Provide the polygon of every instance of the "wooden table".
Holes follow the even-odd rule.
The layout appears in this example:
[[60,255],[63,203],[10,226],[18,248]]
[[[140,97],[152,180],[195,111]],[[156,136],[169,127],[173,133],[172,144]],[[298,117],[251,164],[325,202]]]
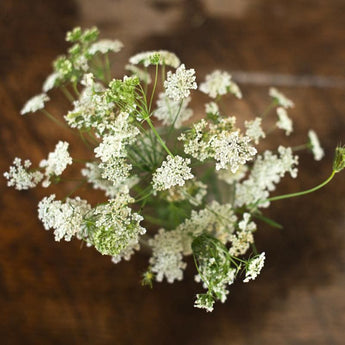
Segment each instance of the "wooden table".
[[[344,270],[345,188],[343,172],[324,190],[308,196],[275,203],[267,213],[284,225],[284,230],[274,230],[262,225],[256,236],[258,249],[266,251],[267,264],[260,278],[251,284],[235,284],[227,302],[210,314],[193,308],[194,295],[201,290],[193,281],[192,262],[183,282],[170,285],[166,283],[155,284],[153,291],[140,286],[140,273],[146,269],[147,257],[138,255],[133,260],[115,265],[92,249],[80,249],[78,241],[55,243],[51,232],[46,232],[36,218],[36,205],[45,192],[40,189],[20,192],[5,187],[5,180],[1,178],[0,344],[143,344],[226,345],[230,344],[317,345],[344,344],[345,326]],[[43,1],[19,1],[3,0],[0,4],[0,51],[1,149],[0,172],[6,171],[15,156],[32,159],[36,164],[53,148],[58,139],[70,140],[73,149],[78,149],[78,141],[66,133],[59,133],[49,121],[39,115],[21,117],[18,112],[24,102],[39,91],[44,78],[50,71],[50,61],[65,50],[64,33],[72,26],[97,24],[107,36],[120,37],[127,47],[119,59],[121,65],[132,53],[142,50],[163,48],[175,51],[187,65],[196,68],[200,81],[207,71],[218,68],[234,71],[241,80],[250,73],[260,72],[256,85],[249,83],[241,85],[248,103],[229,102],[230,111],[242,119],[260,113],[268,101],[266,84],[283,84],[278,87],[296,102],[296,107],[290,113],[294,120],[295,132],[290,138],[294,145],[303,142],[310,127],[317,131],[326,151],[326,158],[318,165],[307,152],[300,155],[300,180],[286,178],[280,187],[280,193],[314,186],[330,173],[334,145],[345,141],[345,114],[344,81],[344,77],[345,45],[344,2],[339,0],[289,1],[278,0],[266,1],[152,1],[104,2],[55,0]],[[308,77],[301,82],[302,75],[321,76],[326,78]],[[272,144],[278,144],[277,137],[272,136]]]

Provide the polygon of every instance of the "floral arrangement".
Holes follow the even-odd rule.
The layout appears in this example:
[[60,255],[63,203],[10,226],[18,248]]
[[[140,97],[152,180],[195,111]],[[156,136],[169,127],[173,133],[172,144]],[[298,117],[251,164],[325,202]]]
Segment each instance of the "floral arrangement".
[[[41,184],[45,188],[68,180],[68,166],[74,163],[83,165],[75,188],[63,199],[57,200],[55,194],[43,198],[38,205],[38,216],[46,230],[53,229],[56,241],[69,241],[74,237],[93,247],[103,255],[109,255],[114,263],[128,259],[141,247],[151,250],[147,271],[143,274],[142,282],[151,286],[154,280],[161,282],[164,278],[170,283],[182,279],[186,264],[185,257],[193,256],[196,269],[195,280],[201,283],[206,292],[196,295],[195,307],[213,311],[215,301],[225,302],[231,285],[237,277],[246,283],[256,278],[264,266],[265,252],[258,252],[254,243],[254,234],[262,221],[274,227],[282,227],[278,223],[264,216],[262,210],[277,200],[310,193],[326,185],[345,165],[345,147],[337,146],[332,172],[328,179],[312,189],[296,193],[270,197],[271,193],[286,174],[296,179],[298,161],[297,150],[306,149],[311,151],[317,161],[323,158],[324,152],[314,131],[310,130],[305,144],[294,148],[281,146],[273,150],[259,150],[260,144],[273,130],[283,130],[288,137],[294,129],[287,111],[295,105],[274,87],[269,90],[271,102],[261,116],[245,121],[241,128],[222,106],[222,100],[226,97],[242,98],[241,90],[226,71],[214,70],[198,86],[194,69],[188,69],[175,54],[167,51],[153,51],[140,53],[131,57],[125,68],[129,74],[120,79],[112,79],[109,54],[119,52],[123,45],[119,40],[98,39],[99,33],[96,28],[84,30],[77,28],[67,33],[66,40],[72,44],[66,55],[60,56],[54,61],[54,71],[45,81],[42,93],[29,100],[21,110],[22,115],[39,111],[58,124],[67,127],[79,136],[91,153],[86,160],[70,156],[68,142],[59,141],[54,150],[33,169],[30,160],[15,159],[8,172],[4,174],[8,184],[21,191]],[[60,89],[71,103],[71,109],[63,118],[52,114],[45,109],[45,105],[50,99],[47,93],[54,88]],[[104,191],[104,202],[93,205],[78,196],[71,196],[87,183],[93,188]],[[189,106],[194,89],[210,97],[203,114],[194,114]],[[264,120],[273,111],[277,119],[274,128],[267,129]]]

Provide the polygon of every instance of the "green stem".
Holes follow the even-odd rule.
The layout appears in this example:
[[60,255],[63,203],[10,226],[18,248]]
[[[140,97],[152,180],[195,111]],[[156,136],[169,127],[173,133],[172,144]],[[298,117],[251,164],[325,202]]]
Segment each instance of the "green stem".
[[155,135],[162,146],[169,155],[174,158],[174,156],[168,148],[159,134],[156,129],[153,125],[150,119],[150,117],[146,117],[146,119],[145,119]]
[[75,100],[73,96],[63,84],[60,88],[63,93],[68,100],[72,103]]
[[337,172],[333,170],[331,175],[323,182],[315,187],[312,188],[304,191],[294,193],[286,194],[269,198],[266,200],[261,201],[258,203],[261,203],[269,201],[273,201],[290,198],[305,195],[314,192],[321,188],[330,182],[333,178],[336,173]]
[[277,102],[274,100],[265,110],[260,116],[263,120],[266,117],[270,111],[277,105]]
[[156,64],[155,74],[155,78],[152,92],[150,99],[149,106],[149,112],[151,112],[151,108],[153,99],[157,84],[158,74],[158,64]]

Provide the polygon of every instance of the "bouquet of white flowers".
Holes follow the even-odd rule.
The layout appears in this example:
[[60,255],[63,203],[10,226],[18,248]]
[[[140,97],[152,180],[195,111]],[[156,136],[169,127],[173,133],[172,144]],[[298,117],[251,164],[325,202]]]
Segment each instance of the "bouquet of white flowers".
[[[29,100],[22,109],[21,114],[40,111],[58,124],[67,127],[76,133],[91,153],[86,160],[70,157],[68,142],[59,141],[54,150],[33,169],[30,161],[16,158],[5,176],[9,185],[21,190],[32,188],[41,183],[46,188],[69,179],[64,176],[68,166],[75,162],[83,164],[76,186],[63,200],[57,200],[54,194],[44,198],[38,204],[38,216],[46,230],[53,229],[56,241],[64,240],[69,241],[74,237],[93,247],[102,254],[111,256],[113,263],[130,259],[131,255],[142,247],[148,247],[151,256],[141,282],[151,286],[154,280],[161,282],[164,278],[170,283],[183,278],[186,256],[193,256],[196,269],[196,281],[201,282],[206,291],[196,296],[195,306],[212,312],[215,301],[226,301],[229,286],[239,277],[245,282],[255,279],[264,265],[265,252],[258,252],[254,244],[254,234],[257,229],[257,220],[265,222],[274,227],[281,227],[278,223],[264,216],[262,212],[273,201],[309,193],[325,186],[345,165],[345,147],[337,147],[332,172],[328,179],[312,189],[291,194],[269,197],[285,174],[297,177],[298,149],[309,149],[318,161],[325,155],[314,131],[310,129],[308,142],[295,148],[280,146],[274,150],[259,151],[260,141],[275,129],[283,130],[287,136],[293,131],[293,124],[286,111],[295,105],[275,88],[268,90],[272,101],[261,115],[245,122],[241,129],[222,107],[222,99],[227,96],[242,98],[241,90],[226,71],[214,70],[198,87],[194,69],[187,69],[175,54],[165,51],[143,52],[131,57],[125,68],[129,73],[121,79],[112,79],[109,54],[121,51],[122,43],[117,40],[98,39],[99,32],[95,27],[84,31],[77,27],[66,35],[66,40],[72,44],[67,54],[59,57],[54,62],[54,71],[45,81],[42,93]],[[46,110],[45,105],[50,99],[47,93],[54,88],[59,88],[71,103],[71,109],[62,119]],[[103,190],[106,198],[103,203],[93,205],[77,196],[71,197],[86,182],[93,188]],[[203,113],[194,115],[190,105],[192,90],[198,90],[210,97]],[[274,128],[267,129],[264,122],[267,115],[274,110],[277,118]]]

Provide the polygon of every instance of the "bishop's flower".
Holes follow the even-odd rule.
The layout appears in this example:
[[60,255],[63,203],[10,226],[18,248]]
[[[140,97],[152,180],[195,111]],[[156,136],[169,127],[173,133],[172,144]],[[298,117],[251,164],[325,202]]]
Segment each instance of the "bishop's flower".
[[260,273],[264,265],[265,259],[265,253],[263,252],[258,256],[254,258],[251,260],[246,268],[246,275],[244,280],[242,281],[245,282],[245,283],[255,279]]
[[309,140],[311,147],[312,152],[314,156],[314,159],[318,161],[322,159],[324,156],[324,151],[320,144],[320,142],[316,133],[314,130],[309,130],[308,134]]
[[190,69],[186,70],[184,63],[177,68],[175,73],[168,71],[166,80],[164,84],[165,91],[167,96],[175,101],[179,101],[187,98],[190,94],[190,89],[197,89],[197,85],[195,81],[196,77],[195,76],[195,69]]
[[285,108],[281,107],[278,107],[276,111],[279,119],[276,124],[278,128],[285,130],[286,135],[290,135],[291,134],[293,130],[293,126],[292,121],[289,117]]
[[49,178],[54,175],[55,176],[60,176],[67,166],[72,164],[72,159],[68,151],[69,144],[67,142],[59,141],[55,148],[54,152],[49,153],[48,158],[41,161],[39,165],[40,167],[45,169],[45,173],[46,179],[43,183],[43,187],[48,187],[50,184]]
[[278,105],[286,109],[295,107],[294,106],[294,103],[283,94],[273,87],[272,86],[269,90],[269,94],[274,100]]
[[165,190],[177,185],[182,186],[184,185],[186,180],[192,179],[194,177],[189,166],[191,162],[190,159],[179,156],[172,157],[168,156],[166,160],[162,163],[161,167],[157,169],[153,175],[152,181],[153,187],[156,191],[160,191]]
[[21,115],[32,112],[35,112],[45,107],[45,103],[50,99],[46,93],[42,93],[42,94],[37,95],[28,100],[24,106],[21,111]]

